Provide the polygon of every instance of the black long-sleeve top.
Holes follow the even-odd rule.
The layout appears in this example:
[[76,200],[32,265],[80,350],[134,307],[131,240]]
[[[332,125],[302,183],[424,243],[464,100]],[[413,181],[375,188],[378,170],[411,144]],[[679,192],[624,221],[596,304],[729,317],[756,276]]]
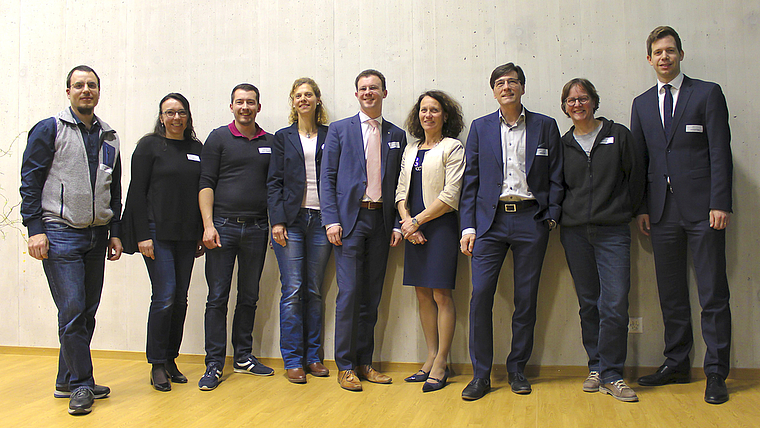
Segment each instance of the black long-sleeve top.
[[134,238],[134,243],[150,239],[149,222],[156,223],[156,239],[172,241],[201,239],[203,230],[197,196],[197,191],[201,170],[201,160],[202,144],[196,140],[175,140],[155,135],[147,135],[140,140],[132,156],[131,178],[123,221],[124,235],[131,234],[125,241]]

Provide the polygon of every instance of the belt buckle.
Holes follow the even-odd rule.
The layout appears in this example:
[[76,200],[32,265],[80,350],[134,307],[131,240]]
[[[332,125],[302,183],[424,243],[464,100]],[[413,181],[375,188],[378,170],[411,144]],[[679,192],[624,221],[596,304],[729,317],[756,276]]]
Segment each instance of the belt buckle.
[[505,212],[509,213],[513,213],[518,211],[517,206],[517,204],[511,203],[506,203],[504,204]]
[[246,222],[245,219],[243,219],[240,217],[235,217],[235,219],[236,223],[243,224],[247,223]]

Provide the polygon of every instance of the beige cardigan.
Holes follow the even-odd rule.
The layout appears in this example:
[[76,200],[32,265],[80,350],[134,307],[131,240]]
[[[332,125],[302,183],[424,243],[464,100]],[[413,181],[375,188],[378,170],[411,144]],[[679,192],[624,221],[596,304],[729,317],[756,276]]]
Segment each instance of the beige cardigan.
[[[445,138],[426,153],[422,166],[422,186],[424,207],[429,207],[436,198],[454,209],[458,209],[462,180],[465,164],[464,147],[459,140],[451,138]],[[402,200],[406,200],[408,196],[412,170],[420,143],[408,144],[402,157],[401,170],[395,197],[396,203]]]

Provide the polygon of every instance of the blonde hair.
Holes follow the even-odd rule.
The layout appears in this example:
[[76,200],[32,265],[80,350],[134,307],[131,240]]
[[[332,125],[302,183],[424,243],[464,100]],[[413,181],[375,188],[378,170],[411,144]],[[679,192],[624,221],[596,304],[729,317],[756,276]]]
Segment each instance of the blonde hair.
[[289,103],[291,107],[289,118],[289,123],[296,123],[298,120],[298,113],[293,103],[295,93],[298,87],[304,84],[308,84],[312,89],[318,101],[315,112],[315,121],[317,125],[325,125],[328,121],[328,116],[321,99],[321,91],[318,85],[313,79],[306,77],[301,77],[303,78],[296,79],[292,86],[289,96]]

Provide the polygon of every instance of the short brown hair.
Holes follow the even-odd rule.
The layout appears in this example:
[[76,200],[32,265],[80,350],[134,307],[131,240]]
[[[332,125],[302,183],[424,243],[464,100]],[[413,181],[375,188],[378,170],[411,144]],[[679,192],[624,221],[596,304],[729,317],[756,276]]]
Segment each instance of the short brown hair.
[[562,90],[561,97],[561,110],[569,117],[570,117],[565,108],[566,100],[571,89],[576,85],[581,87],[589,96],[594,103],[593,113],[597,112],[600,102],[600,98],[593,84],[588,80],[584,78],[574,78],[565,84]]
[[658,26],[651,32],[647,38],[647,55],[651,57],[652,51],[652,44],[656,41],[666,37],[671,36],[674,38],[679,53],[683,53],[681,40],[678,34],[672,27],[668,26]]
[[384,76],[380,71],[373,69],[367,69],[358,74],[355,80],[355,87],[358,92],[358,81],[364,77],[375,76],[379,78],[382,86],[381,90],[386,90],[386,80]]
[[420,140],[425,139],[425,134],[420,122],[419,113],[421,102],[425,97],[430,97],[434,99],[439,103],[446,118],[443,124],[442,133],[443,137],[457,138],[464,127],[464,120],[460,104],[450,96],[444,92],[436,90],[431,90],[423,93],[419,96],[417,101],[409,113],[405,123],[406,128],[412,136]]
[[511,72],[516,72],[518,79],[523,86],[525,85],[526,79],[523,71],[520,66],[515,65],[514,63],[510,62],[511,63],[504,64],[497,67],[493,70],[490,79],[490,85],[493,90],[495,81],[501,77]]

